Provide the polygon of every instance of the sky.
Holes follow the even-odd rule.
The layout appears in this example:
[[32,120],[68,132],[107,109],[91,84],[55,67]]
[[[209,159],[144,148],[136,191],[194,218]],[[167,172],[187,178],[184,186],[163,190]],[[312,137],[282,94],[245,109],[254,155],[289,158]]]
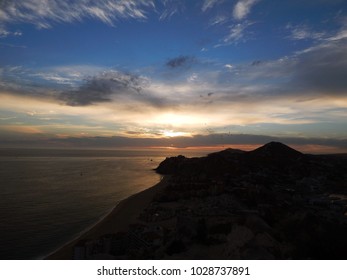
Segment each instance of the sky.
[[203,0],[199,1],[159,0],[0,0],[0,147],[113,148],[164,147],[170,148],[205,147],[255,147],[270,141],[280,141],[308,152],[323,153],[347,152],[347,2],[343,0],[296,0],[286,1],[264,0]]

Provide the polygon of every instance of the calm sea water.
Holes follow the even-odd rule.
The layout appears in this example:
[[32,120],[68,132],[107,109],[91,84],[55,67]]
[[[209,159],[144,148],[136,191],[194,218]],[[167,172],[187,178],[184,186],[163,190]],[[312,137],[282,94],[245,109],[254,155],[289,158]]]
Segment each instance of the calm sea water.
[[[25,150],[10,150],[0,149],[0,259],[37,259],[43,257],[77,236],[83,231],[96,223],[116,206],[123,199],[131,195],[154,185],[160,180],[160,176],[152,170],[167,156],[176,155],[180,152],[156,151],[99,151]],[[197,156],[204,155],[204,152],[191,152],[186,156]]]

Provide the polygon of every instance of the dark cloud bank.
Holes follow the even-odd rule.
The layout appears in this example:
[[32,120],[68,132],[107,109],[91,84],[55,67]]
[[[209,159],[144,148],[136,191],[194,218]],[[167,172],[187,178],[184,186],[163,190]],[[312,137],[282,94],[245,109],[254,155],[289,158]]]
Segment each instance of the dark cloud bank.
[[72,91],[64,92],[60,94],[59,99],[63,100],[67,105],[74,106],[84,106],[102,102],[111,102],[111,95],[127,95],[136,93],[140,94],[141,90],[148,85],[148,81],[144,78],[130,73],[123,73],[116,71],[112,71],[108,72],[104,72],[99,76],[92,77],[86,80],[86,82],[76,90]]
[[28,141],[17,140],[13,141],[0,141],[0,145],[4,147],[9,146],[26,146],[30,145],[32,147],[59,147],[82,148],[100,148],[107,149],[129,147],[141,148],[152,147],[170,147],[183,148],[205,146],[220,146],[224,145],[226,147],[234,145],[262,145],[271,141],[278,141],[290,145],[316,145],[330,147],[340,150],[347,150],[347,139],[319,138],[307,138],[285,137],[275,137],[262,135],[240,134],[211,134],[209,135],[196,135],[192,137],[155,138],[136,138],[120,136],[108,137],[89,137],[79,138],[75,137],[65,138],[54,138],[43,140],[36,140],[31,143]]

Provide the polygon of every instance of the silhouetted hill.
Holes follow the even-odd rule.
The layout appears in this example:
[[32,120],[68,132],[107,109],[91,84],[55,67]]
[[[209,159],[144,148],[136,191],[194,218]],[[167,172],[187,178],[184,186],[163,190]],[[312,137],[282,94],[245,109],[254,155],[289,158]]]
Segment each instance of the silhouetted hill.
[[241,154],[246,153],[245,151],[238,149],[228,148],[224,150],[217,152],[211,153],[207,156],[221,155],[219,156],[229,156],[237,154]]
[[300,161],[304,160],[304,155],[301,153],[281,143],[275,142],[271,142],[261,147],[249,152],[231,148],[210,154],[206,157],[198,158],[186,158],[182,156],[167,158],[159,165],[156,171],[161,174],[189,174],[204,173],[210,176],[220,176],[226,173],[229,173],[237,175],[256,169],[260,171],[266,169],[273,169],[286,167],[290,169],[300,167],[301,163]]
[[258,157],[278,158],[279,157],[289,159],[295,159],[304,155],[300,152],[283,144],[279,142],[270,142],[254,150],[249,152],[248,154]]

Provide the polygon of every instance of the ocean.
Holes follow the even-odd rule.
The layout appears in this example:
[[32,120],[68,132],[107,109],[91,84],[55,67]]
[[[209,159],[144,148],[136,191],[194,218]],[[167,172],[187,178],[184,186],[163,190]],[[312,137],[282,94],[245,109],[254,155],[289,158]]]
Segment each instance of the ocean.
[[[165,157],[181,154],[183,152],[170,150],[161,151],[153,150],[143,151],[67,150],[58,150],[0,149],[0,259],[39,259],[43,258],[94,225],[104,217],[122,200],[155,184],[161,180],[160,175],[153,171]],[[207,152],[195,151],[185,151],[184,156],[202,156]]]

